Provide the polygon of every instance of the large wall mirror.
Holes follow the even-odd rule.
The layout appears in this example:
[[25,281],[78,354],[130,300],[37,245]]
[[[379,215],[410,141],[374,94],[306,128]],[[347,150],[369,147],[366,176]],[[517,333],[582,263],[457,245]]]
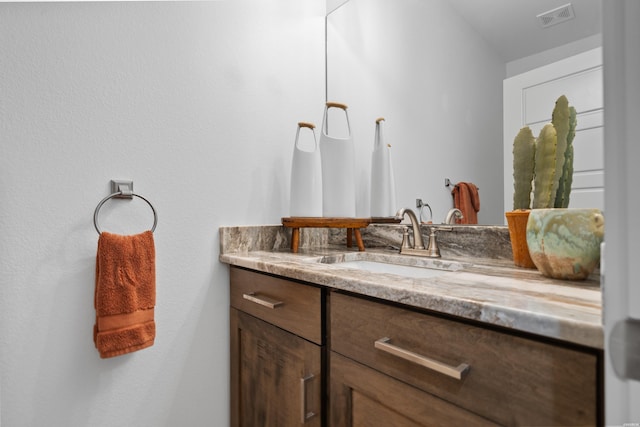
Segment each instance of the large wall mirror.
[[432,207],[433,222],[440,223],[453,205],[450,187],[445,186],[446,179],[453,183],[464,181],[475,183],[480,189],[481,208],[477,218],[481,224],[504,224],[504,211],[508,210],[504,175],[503,110],[503,81],[507,78],[601,46],[601,0],[573,0],[568,21],[545,27],[535,16],[567,4],[567,0],[349,0],[330,12],[327,18],[327,99],[347,104],[357,153],[358,215],[368,214],[370,165],[376,118],[384,117],[384,137],[391,147],[399,207],[415,207],[416,199],[420,198]]

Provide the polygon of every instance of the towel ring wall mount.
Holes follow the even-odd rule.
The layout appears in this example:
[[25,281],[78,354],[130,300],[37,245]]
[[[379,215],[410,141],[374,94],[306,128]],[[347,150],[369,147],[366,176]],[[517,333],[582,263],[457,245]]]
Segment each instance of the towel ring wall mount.
[[[453,187],[455,187],[456,184],[453,184],[449,178],[445,178],[445,180],[444,184],[446,188]],[[477,187],[475,187],[479,190],[481,188]]]
[[153,212],[154,220],[151,232],[154,232],[157,225],[158,219],[157,212],[152,203],[144,197],[137,194],[133,193],[133,182],[131,181],[111,180],[111,188],[112,194],[106,197],[99,202],[94,212],[93,218],[94,226],[99,235],[101,232],[98,219],[99,212],[103,205],[109,200],[115,198],[133,199],[131,198],[136,197],[147,203]]

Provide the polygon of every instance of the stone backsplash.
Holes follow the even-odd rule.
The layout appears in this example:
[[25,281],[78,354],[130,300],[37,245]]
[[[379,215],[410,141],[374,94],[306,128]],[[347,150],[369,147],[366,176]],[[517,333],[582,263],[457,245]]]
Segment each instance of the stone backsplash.
[[[442,256],[471,257],[502,259],[512,259],[512,252],[507,226],[452,225],[452,231],[437,231],[437,240]],[[260,226],[237,226],[220,228],[220,253],[229,253],[255,251],[282,251],[290,249],[291,230],[280,225],[264,225]],[[366,248],[393,249],[400,249],[405,224],[372,224],[360,231]],[[300,249],[328,246],[344,246],[346,241],[346,229],[312,228],[301,228]],[[427,245],[431,225],[422,225],[421,230],[425,245]],[[443,227],[438,225],[432,225],[436,227]]]

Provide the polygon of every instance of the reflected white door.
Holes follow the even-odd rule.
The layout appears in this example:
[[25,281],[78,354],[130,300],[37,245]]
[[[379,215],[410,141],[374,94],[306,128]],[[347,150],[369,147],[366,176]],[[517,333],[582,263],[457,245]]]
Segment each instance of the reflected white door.
[[603,23],[605,118],[604,136],[607,143],[605,149],[606,185],[605,240],[606,244],[603,289],[605,341],[605,421],[607,426],[640,425],[640,334],[637,327],[640,321],[640,272],[637,268],[640,255],[640,188],[640,101],[640,25],[640,2],[636,0],[603,1]]
[[544,125],[550,121],[555,102],[561,95],[565,95],[577,112],[577,127],[574,142],[574,171],[570,207],[577,208],[584,207],[604,210],[603,109],[603,82],[602,49],[597,48],[530,71],[505,80],[503,86],[504,108],[504,207],[506,212],[512,209],[513,186],[512,151],[513,140],[522,127],[529,126],[536,137]]

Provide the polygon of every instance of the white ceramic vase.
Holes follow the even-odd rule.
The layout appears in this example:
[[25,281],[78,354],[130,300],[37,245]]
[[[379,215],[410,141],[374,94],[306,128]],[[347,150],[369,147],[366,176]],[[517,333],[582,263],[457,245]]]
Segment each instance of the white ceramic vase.
[[[324,217],[356,217],[355,163],[355,150],[347,113],[347,106],[343,104],[328,102],[325,108],[322,129],[320,139],[320,144],[322,172],[322,212]],[[327,118],[328,110],[333,107],[343,109],[349,136],[344,138],[332,137],[328,135],[328,125]]]
[[[290,217],[322,217],[322,183],[321,160],[320,152],[315,133],[315,127],[312,123],[300,122],[297,129],[295,142],[293,151],[291,177],[290,196]],[[305,133],[301,139],[301,130],[308,129],[312,134]],[[303,144],[303,140],[308,143]]]
[[384,143],[382,128],[383,117],[376,120],[376,126],[371,166],[371,183],[370,206],[370,213],[372,217],[387,217],[394,216],[397,208],[395,185],[394,177],[391,159],[390,145]]

